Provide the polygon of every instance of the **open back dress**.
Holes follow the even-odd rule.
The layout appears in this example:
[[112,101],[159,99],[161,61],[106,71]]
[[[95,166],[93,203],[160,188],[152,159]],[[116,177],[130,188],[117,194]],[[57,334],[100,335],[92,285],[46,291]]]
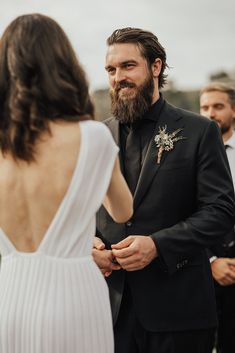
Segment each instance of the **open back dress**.
[[107,285],[100,271],[94,262],[91,255],[93,240],[95,233],[95,214],[101,205],[107,191],[118,150],[107,127],[101,123],[92,121],[85,121],[80,123],[81,133],[81,142],[79,155],[69,187],[55,215],[36,252],[26,253],[17,250],[2,229],[0,229],[0,249],[1,257],[0,280],[0,353],[113,353],[113,339],[111,313]]

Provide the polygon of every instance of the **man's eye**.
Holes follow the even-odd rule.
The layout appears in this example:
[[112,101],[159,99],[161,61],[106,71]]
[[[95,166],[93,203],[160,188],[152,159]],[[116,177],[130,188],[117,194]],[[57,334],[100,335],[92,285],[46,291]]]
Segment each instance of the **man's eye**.
[[107,72],[110,74],[111,74],[115,73],[115,69],[113,68],[107,68]]
[[135,65],[131,64],[127,64],[124,66],[128,69],[129,68],[131,68]]

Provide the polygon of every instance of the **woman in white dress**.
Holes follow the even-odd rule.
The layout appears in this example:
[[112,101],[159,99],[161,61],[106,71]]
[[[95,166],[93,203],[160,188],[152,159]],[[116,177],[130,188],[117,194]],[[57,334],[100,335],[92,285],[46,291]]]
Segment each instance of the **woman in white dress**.
[[[116,222],[124,222],[132,216],[132,198],[128,188],[121,174],[117,158],[118,149],[113,140],[108,129],[101,123],[93,121],[93,107],[88,94],[88,87],[84,73],[64,32],[54,20],[40,14],[33,14],[19,17],[11,23],[5,31],[0,42],[0,247],[1,259],[0,282],[0,353],[113,353],[112,325],[107,286],[101,273],[91,257],[92,244],[95,233],[95,214],[102,202]],[[114,263],[112,269],[119,269],[118,265]]]

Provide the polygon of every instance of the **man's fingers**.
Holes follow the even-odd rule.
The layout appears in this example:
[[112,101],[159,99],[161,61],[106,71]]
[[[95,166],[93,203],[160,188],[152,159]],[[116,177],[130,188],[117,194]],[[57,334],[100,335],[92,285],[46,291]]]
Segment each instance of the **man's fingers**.
[[139,270],[143,268],[144,268],[144,263],[137,261],[136,261],[133,259],[130,260],[128,257],[128,261],[126,258],[126,260],[120,259],[120,263],[122,268],[127,271],[134,271]]
[[141,261],[137,255],[132,255],[134,256],[122,257],[117,257],[116,259],[118,263],[123,269],[127,269],[127,267],[132,266],[139,267],[142,262]]
[[93,247],[97,249],[97,250],[101,250],[105,249],[105,245],[102,240],[98,237],[94,237],[93,243]]
[[225,279],[218,280],[218,283],[223,286],[233,285],[235,282],[235,281],[229,278],[225,278]]
[[225,286],[230,285],[235,283],[235,277],[234,272],[228,269],[227,269],[222,276],[216,278],[216,280],[220,285]]
[[112,271],[106,271],[105,273],[104,271],[104,276],[107,277],[109,277],[111,275]]
[[111,270],[117,270],[121,269],[121,265],[118,263],[111,263],[109,267]]
[[121,241],[117,243],[112,245],[112,249],[122,249],[127,247],[133,242],[135,238],[131,236],[128,236],[128,237]]
[[235,282],[235,272],[232,270],[230,270],[227,276],[229,279],[230,280],[234,282]]
[[133,249],[129,247],[130,248],[119,249],[121,250],[113,249],[112,248],[112,252],[114,256],[116,259],[119,258],[125,258],[130,256],[134,253]]
[[232,266],[235,266],[235,258],[228,258],[227,261],[228,264]]

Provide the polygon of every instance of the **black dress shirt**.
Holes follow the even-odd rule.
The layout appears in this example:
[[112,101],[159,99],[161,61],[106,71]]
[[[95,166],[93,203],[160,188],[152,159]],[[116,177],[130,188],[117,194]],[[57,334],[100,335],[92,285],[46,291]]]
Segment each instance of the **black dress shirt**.
[[[120,142],[121,154],[123,162],[124,170],[124,174],[127,180],[129,186],[133,194],[140,172],[141,168],[143,164],[149,143],[152,136],[161,111],[164,104],[164,100],[162,96],[151,106],[151,108],[144,115],[140,120],[132,124],[120,124]],[[135,175],[136,180],[131,182],[131,186],[129,183],[128,171]],[[134,134],[131,139],[132,142],[129,141],[130,133]],[[129,152],[133,157],[135,154],[135,158],[129,158]],[[128,151],[125,149],[128,148]],[[134,182],[134,186],[132,185]]]

